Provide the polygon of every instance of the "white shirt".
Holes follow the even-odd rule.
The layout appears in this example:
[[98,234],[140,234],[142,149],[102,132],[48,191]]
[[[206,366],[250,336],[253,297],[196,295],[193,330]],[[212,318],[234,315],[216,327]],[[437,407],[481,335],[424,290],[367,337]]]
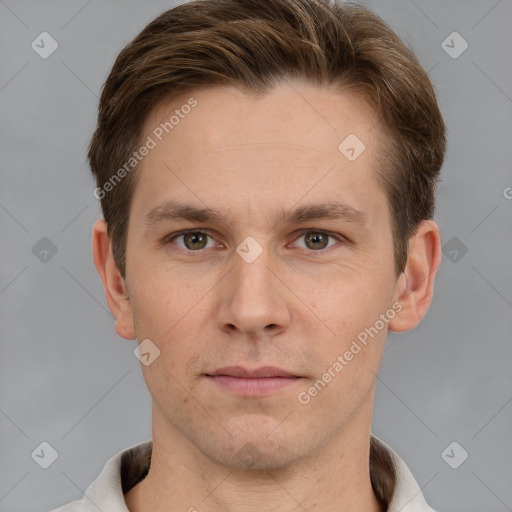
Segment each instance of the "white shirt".
[[[124,499],[124,494],[147,475],[151,458],[152,440],[124,449],[109,460],[98,477],[86,490],[82,499],[74,501],[51,512],[96,512],[100,510],[104,512],[129,512]],[[434,512],[427,504],[417,483],[405,463],[389,446],[372,434],[370,450],[370,471],[373,489],[378,498],[387,506],[387,512]]]

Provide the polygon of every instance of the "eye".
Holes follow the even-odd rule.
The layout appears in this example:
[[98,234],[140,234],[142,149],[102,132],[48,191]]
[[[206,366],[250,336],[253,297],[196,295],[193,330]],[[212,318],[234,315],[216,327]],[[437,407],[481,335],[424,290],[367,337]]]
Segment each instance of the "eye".
[[304,239],[304,244],[301,248],[312,250],[318,252],[329,247],[336,244],[329,245],[329,238],[343,242],[343,237],[339,235],[334,235],[330,233],[324,231],[313,229],[309,229],[301,231],[298,240]]
[[[210,249],[219,245],[212,236],[205,232],[200,230],[187,230],[167,236],[164,241],[164,245],[168,246],[169,250],[179,253],[200,253],[206,249]],[[320,252],[323,250],[336,245],[335,240],[342,243],[346,240],[343,236],[334,234],[317,229],[312,228],[301,231],[297,240],[304,239],[304,244],[297,247],[315,252]],[[330,238],[332,243],[328,242]]]
[[[196,230],[191,230],[171,235],[166,238],[165,242],[175,244],[182,250],[196,252],[214,247],[215,247],[216,243],[210,235],[202,231]],[[208,245],[208,238],[212,238],[212,242]],[[182,244],[175,242],[181,240]]]

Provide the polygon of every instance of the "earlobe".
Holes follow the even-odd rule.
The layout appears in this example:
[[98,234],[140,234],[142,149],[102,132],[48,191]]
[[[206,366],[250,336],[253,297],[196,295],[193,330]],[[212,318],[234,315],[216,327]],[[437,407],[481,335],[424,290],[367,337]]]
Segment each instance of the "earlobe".
[[130,340],[135,339],[135,336],[131,330],[129,331],[120,323],[116,320],[114,328],[116,333],[121,337],[125,339]]
[[406,266],[397,283],[396,300],[401,303],[402,309],[388,324],[389,329],[396,332],[403,332],[412,329],[418,325],[428,310],[432,301],[435,276],[439,267],[441,259],[441,245],[439,229],[436,223],[430,220],[424,220],[419,225],[416,233],[409,241],[408,256]]
[[115,319],[115,331],[122,338],[131,340],[136,338],[131,305],[126,284],[117,266],[113,257],[111,245],[107,230],[107,225],[104,219],[99,219],[94,225],[92,235],[92,248],[94,264],[102,281],[108,306]]

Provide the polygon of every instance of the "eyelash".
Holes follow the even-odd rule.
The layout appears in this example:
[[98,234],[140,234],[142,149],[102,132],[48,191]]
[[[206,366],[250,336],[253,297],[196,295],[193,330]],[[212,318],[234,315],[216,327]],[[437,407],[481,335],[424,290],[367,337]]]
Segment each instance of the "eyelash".
[[[308,228],[299,231],[297,237],[293,240],[296,240],[310,233],[323,234],[335,239],[339,242],[344,243],[348,241],[346,238],[341,235],[336,234],[320,229]],[[164,245],[170,245],[176,239],[190,233],[202,234],[213,238],[213,236],[206,231],[198,229],[189,229],[168,235],[163,241]],[[186,249],[170,247],[170,250],[175,253],[182,254],[185,252],[189,257],[201,257],[207,249],[200,249],[195,251]],[[303,249],[314,255],[323,253],[337,244],[318,250]]]

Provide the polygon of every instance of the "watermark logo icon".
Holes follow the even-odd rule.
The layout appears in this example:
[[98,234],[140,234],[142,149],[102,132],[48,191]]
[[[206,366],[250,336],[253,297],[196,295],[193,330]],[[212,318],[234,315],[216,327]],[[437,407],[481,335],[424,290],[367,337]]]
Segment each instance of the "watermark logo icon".
[[134,353],[135,357],[146,366],[151,365],[160,355],[160,349],[149,339],[145,339],[135,348]]
[[254,466],[262,457],[261,453],[256,446],[252,443],[246,443],[237,453],[238,458],[243,462],[245,467],[249,468]]
[[453,469],[456,469],[462,465],[467,459],[469,454],[458,442],[454,441],[445,448],[441,454],[441,458]]
[[247,237],[237,246],[236,251],[247,263],[251,263],[255,261],[263,251],[262,246],[252,237]]
[[445,243],[442,249],[443,254],[453,263],[457,263],[468,251],[467,246],[457,237],[453,237]]
[[454,31],[445,38],[441,44],[441,46],[446,53],[453,59],[459,58],[467,49],[469,45],[468,43],[458,32]]
[[42,237],[32,248],[32,253],[43,263],[47,263],[57,252],[57,247],[48,237]]
[[350,161],[354,161],[365,151],[366,147],[364,143],[354,134],[349,134],[338,146],[339,151]]
[[56,461],[58,457],[58,453],[48,442],[44,441],[39,444],[33,451],[31,454],[32,459],[43,469],[47,469]]
[[43,59],[46,59],[52,55],[56,51],[58,47],[58,43],[49,33],[44,31],[40,34],[32,41],[31,46],[34,51]]

